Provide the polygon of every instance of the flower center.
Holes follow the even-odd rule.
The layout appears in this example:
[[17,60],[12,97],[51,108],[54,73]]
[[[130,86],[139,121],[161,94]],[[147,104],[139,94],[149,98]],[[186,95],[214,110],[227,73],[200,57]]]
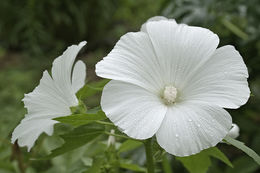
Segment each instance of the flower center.
[[163,99],[167,105],[172,104],[176,101],[177,93],[177,89],[173,86],[169,85],[171,86],[166,86],[164,89],[163,94],[162,98],[163,96]]

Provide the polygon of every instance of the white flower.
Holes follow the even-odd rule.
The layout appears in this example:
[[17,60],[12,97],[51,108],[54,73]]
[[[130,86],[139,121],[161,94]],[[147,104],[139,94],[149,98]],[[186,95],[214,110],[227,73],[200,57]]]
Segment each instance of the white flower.
[[47,71],[47,70],[43,72],[43,75],[39,85],[30,93],[25,95],[23,101],[28,111],[21,123],[17,126],[13,132],[11,140],[13,144],[18,138],[18,144],[21,146],[27,146],[29,152],[30,150],[41,133],[45,132],[49,135],[52,135],[53,131],[53,125],[59,122],[51,119],[58,117],[69,115],[71,114],[70,107],[78,105],[78,100],[75,94],[80,88],[84,86],[86,74],[86,69],[85,64],[81,61],[76,62],[72,73],[72,68],[76,57],[81,48],[86,44],[85,40],[78,45],[73,45],[67,48],[67,50],[60,56],[54,60],[52,69],[51,73],[51,77]]
[[230,136],[230,137],[235,139],[236,138],[239,136],[239,128],[237,124],[232,124],[232,126],[230,130],[227,135]]
[[112,79],[104,88],[101,100],[101,105],[108,118],[125,133],[132,138],[141,139],[146,139],[155,135],[160,146],[173,155],[182,156],[186,156],[197,153],[204,149],[214,146],[218,143],[227,135],[232,123],[232,117],[222,108],[237,108],[246,103],[249,97],[250,93],[247,80],[248,76],[248,72],[242,58],[238,52],[234,47],[229,45],[218,48],[219,40],[218,36],[209,30],[199,27],[194,27],[176,23],[175,20],[157,17],[153,19],[159,21],[148,21],[142,28],[140,32],[134,32],[128,33],[121,37],[111,52],[101,61],[96,66],[96,72],[98,76],[105,78]]

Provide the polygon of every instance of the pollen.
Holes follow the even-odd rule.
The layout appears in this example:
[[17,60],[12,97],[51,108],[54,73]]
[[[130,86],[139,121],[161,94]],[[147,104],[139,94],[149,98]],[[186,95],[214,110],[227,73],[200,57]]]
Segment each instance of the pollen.
[[173,86],[169,85],[171,86],[167,86],[164,88],[163,95],[162,97],[165,103],[165,104],[169,105],[175,103],[177,96],[177,89]]

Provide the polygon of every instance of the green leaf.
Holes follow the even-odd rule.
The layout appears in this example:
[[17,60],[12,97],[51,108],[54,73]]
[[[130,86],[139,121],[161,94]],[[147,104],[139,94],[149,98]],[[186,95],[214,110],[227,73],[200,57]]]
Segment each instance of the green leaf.
[[79,99],[79,104],[76,106],[74,106],[70,107],[70,109],[73,115],[74,114],[79,114],[83,113],[84,114],[85,113],[87,109],[84,103],[80,100]]
[[93,162],[92,166],[84,173],[101,173],[102,171],[102,169],[101,169],[104,163],[104,158],[95,158],[93,161]]
[[96,114],[100,111],[102,111],[100,106],[98,106],[91,109],[88,109],[86,113],[89,114]]
[[228,159],[218,148],[214,147],[211,148],[207,149],[206,149],[195,155],[193,155],[186,157],[175,157],[179,160],[180,160],[187,170],[192,173],[206,173],[211,164],[210,156],[214,157],[222,161],[228,165],[232,167],[232,164]]
[[203,151],[206,153],[210,156],[214,157],[220,160],[226,164],[231,167],[233,167],[232,163],[230,161],[223,152],[221,152],[217,147],[213,147],[211,148]]
[[82,160],[78,160],[78,161],[73,164],[72,164],[67,168],[66,172],[69,173],[73,173],[78,172],[76,173],[81,173],[87,170],[87,167]]
[[192,155],[188,157],[177,157],[176,156],[177,160],[181,161],[185,168],[191,173],[206,173],[211,164],[210,157],[206,155],[205,156],[202,152],[195,155]]
[[246,153],[246,154],[255,160],[257,164],[258,163],[260,166],[260,158],[258,154],[250,148],[245,145],[245,144],[239,141],[228,136],[227,135],[224,139],[225,142],[234,146]]
[[256,162],[252,162],[251,158],[246,156],[241,156],[243,157],[239,157],[233,161],[234,168],[227,168],[225,172],[226,173],[252,173],[257,172],[258,168],[259,170],[259,166]]
[[127,140],[124,142],[123,142],[118,151],[119,153],[124,152],[135,149],[141,146],[143,143],[139,141],[133,140],[127,139],[129,140]]
[[62,123],[69,124],[76,127],[87,124],[94,122],[98,120],[102,120],[106,119],[106,115],[101,111],[96,112],[98,113],[90,114],[75,114],[68,116],[66,116],[53,119],[56,120]]
[[83,99],[84,99],[91,96],[95,95],[97,93],[102,91],[104,86],[110,81],[106,79],[101,80],[96,82],[90,83],[92,84],[87,84],[76,93],[78,94],[76,94],[78,98]]
[[140,166],[135,164],[127,163],[120,162],[120,167],[125,169],[134,171],[139,172],[146,172],[146,169]]
[[228,20],[227,19],[223,19],[222,22],[223,25],[236,35],[241,38],[245,40],[246,40],[250,37],[248,35],[235,25]]
[[0,160],[0,170],[6,170],[7,171],[8,169],[8,173],[10,171],[11,172],[15,172],[15,169],[13,164],[7,159],[5,160]]
[[62,135],[61,136],[64,141],[64,144],[61,146],[51,151],[51,154],[46,156],[42,158],[40,158],[41,160],[50,159],[65,153],[69,151],[71,151],[84,145],[90,142],[104,132],[104,130],[103,126],[98,126],[95,124],[93,125],[89,125],[81,126],[72,130],[72,131],[66,134]]

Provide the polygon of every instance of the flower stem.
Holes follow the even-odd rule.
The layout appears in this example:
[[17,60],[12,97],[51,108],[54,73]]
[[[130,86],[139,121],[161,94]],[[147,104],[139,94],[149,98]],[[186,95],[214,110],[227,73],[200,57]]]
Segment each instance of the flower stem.
[[148,173],[154,173],[154,164],[152,150],[152,138],[150,138],[146,140],[145,139],[144,143],[146,155],[147,167],[147,169]]
[[162,162],[163,172],[166,173],[173,173],[171,166],[167,157],[166,153],[164,153],[162,157]]

